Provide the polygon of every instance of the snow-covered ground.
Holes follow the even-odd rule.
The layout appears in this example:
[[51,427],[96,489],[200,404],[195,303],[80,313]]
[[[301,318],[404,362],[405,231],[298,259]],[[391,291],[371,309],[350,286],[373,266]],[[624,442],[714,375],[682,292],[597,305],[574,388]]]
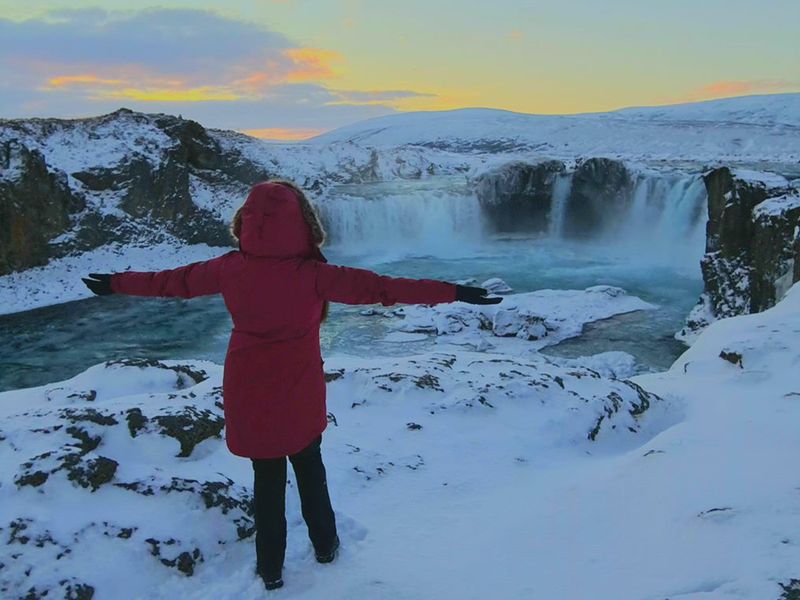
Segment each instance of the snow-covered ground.
[[[800,419],[800,285],[796,285],[777,306],[763,313],[722,320],[711,325],[669,371],[624,382],[570,362],[532,355],[445,351],[401,358],[327,357],[330,422],[323,447],[344,548],[333,565],[316,565],[305,533],[294,486],[288,492],[289,549],[285,571],[286,587],[273,595],[288,598],[527,598],[657,600],[778,599],[792,578],[800,578],[800,483],[794,465],[800,452],[797,424]],[[99,598],[261,598],[266,593],[254,574],[253,526],[247,509],[253,474],[248,461],[230,455],[223,444],[219,366],[197,361],[138,361],[98,365],[68,381],[1,394],[0,474],[1,589],[4,595],[91,585]]]

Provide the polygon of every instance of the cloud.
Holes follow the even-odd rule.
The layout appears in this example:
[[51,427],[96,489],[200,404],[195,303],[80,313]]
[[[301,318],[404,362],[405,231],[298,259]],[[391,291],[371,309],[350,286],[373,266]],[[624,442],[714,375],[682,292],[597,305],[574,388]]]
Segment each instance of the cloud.
[[212,12],[186,9],[149,9],[136,12],[93,10],[51,12],[42,18],[18,22],[0,19],[0,55],[4,70],[27,73],[29,85],[51,92],[69,88],[84,93],[87,99],[113,98],[138,102],[173,102],[234,101],[266,92],[270,86],[329,79],[334,76],[333,64],[343,59],[338,53],[326,49],[297,47],[284,35],[254,24],[224,17]]
[[0,18],[0,113],[4,116],[85,116],[117,109],[120,105],[143,111],[181,113],[211,126],[273,131],[275,136],[310,135],[360,119],[394,112],[399,101],[430,95],[398,90],[353,91],[332,89],[346,58],[331,49],[301,46],[283,34],[256,23],[247,22],[204,10],[155,8],[136,11],[108,11],[101,9],[51,11],[40,17],[19,21]]
[[736,96],[763,93],[771,93],[791,91],[800,88],[798,82],[783,80],[759,80],[722,80],[710,83],[691,91],[683,100],[696,101],[700,100]]
[[334,73],[332,66],[333,63],[341,60],[341,55],[337,52],[312,48],[289,48],[282,53],[293,62],[295,69],[287,75],[287,81],[291,82],[316,81],[333,77]]
[[392,105],[405,100],[416,98],[426,98],[435,97],[438,95],[431,93],[418,92],[410,90],[372,90],[368,91],[346,90],[332,90],[330,91],[335,99],[326,104],[331,105],[345,104],[352,105]]
[[14,57],[34,63],[76,65],[136,65],[162,72],[199,74],[212,69],[228,70],[229,65],[260,64],[266,59],[281,63],[281,53],[294,45],[286,36],[254,24],[227,18],[208,11],[185,9],[147,9],[139,11],[108,11],[92,9],[51,12],[42,18],[19,21],[0,19],[0,57]]

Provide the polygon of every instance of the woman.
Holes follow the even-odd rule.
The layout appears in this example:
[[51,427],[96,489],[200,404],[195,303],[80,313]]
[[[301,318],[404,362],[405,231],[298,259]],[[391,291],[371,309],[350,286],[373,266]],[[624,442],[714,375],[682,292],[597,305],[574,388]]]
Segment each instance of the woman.
[[329,265],[319,249],[325,238],[318,217],[301,190],[289,182],[272,180],[254,186],[230,226],[240,249],[212,259],[165,271],[92,274],[84,282],[96,294],[122,293],[131,295],[191,297],[221,293],[234,324],[225,361],[223,384],[226,444],[233,454],[251,459],[254,471],[254,509],[256,532],[256,569],[268,589],[281,588],[286,539],[285,498],[287,456],[295,471],[303,514],[318,562],[334,561],[339,544],[320,451],[321,435],[327,424],[323,362],[320,351],[319,328],[331,301],[350,304],[441,303],[458,300],[476,304],[498,303],[501,298],[486,298],[487,290],[437,281],[386,277],[367,270]]

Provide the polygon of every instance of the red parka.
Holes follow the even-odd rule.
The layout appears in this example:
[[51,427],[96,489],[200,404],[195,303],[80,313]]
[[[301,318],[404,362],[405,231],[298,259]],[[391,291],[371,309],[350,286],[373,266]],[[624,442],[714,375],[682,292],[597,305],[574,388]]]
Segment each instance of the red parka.
[[456,285],[434,280],[419,280],[382,276],[367,270],[327,264],[315,244],[294,191],[285,185],[269,182],[253,186],[243,207],[240,249],[215,258],[160,272],[128,272],[112,274],[111,283],[114,292],[131,295],[191,297],[221,293],[234,322],[225,361],[223,391],[227,446],[234,455],[251,458],[270,458],[294,454],[308,445],[327,427],[324,374],[319,341],[319,330],[324,301],[352,304],[438,303],[455,301]]

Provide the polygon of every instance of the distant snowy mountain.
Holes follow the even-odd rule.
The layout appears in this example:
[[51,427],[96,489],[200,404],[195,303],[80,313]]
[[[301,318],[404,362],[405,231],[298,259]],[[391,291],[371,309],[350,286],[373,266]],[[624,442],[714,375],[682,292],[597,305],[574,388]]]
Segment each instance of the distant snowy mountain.
[[624,109],[612,112],[572,115],[534,115],[482,108],[406,113],[373,118],[318,136],[311,141],[316,144],[347,142],[384,148],[409,144],[462,152],[494,152],[527,151],[557,158],[572,158],[583,155],[599,155],[631,160],[779,162],[796,163],[800,160],[800,94],[743,97],[672,106]]

